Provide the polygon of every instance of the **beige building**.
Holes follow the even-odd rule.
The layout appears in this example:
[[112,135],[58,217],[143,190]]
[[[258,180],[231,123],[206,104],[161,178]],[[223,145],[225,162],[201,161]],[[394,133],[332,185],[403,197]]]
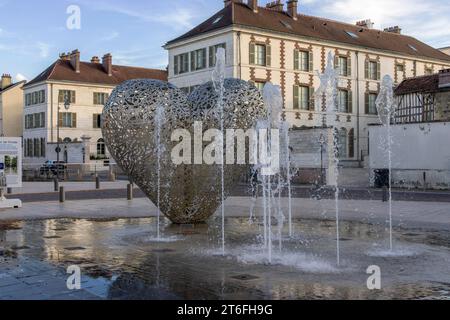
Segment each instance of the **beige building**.
[[22,119],[23,113],[23,93],[22,88],[26,81],[24,81],[13,83],[10,74],[3,74],[1,78],[0,91],[0,135],[8,137],[21,137],[23,133]]
[[[167,71],[114,65],[112,65],[112,55],[106,53],[101,62],[98,57],[93,57],[90,62],[84,62],[80,60],[80,52],[76,50],[71,53],[61,55],[59,59],[39,75],[24,86],[24,114],[23,118],[24,128],[24,164],[41,164],[47,160],[57,160],[56,147],[58,139],[58,125],[59,123],[60,159],[69,163],[85,163],[91,160],[98,160],[108,158],[101,130],[101,115],[104,105],[113,89],[122,82],[132,79],[145,78],[162,80],[167,81]],[[64,105],[66,96],[70,104],[67,110]]]
[[373,23],[369,20],[361,21],[354,25],[321,18],[298,14],[297,1],[291,0],[287,1],[287,11],[282,1],[275,1],[261,8],[257,0],[240,1],[227,0],[223,9],[187,33],[165,44],[169,57],[169,81],[187,91],[209,80],[215,63],[215,53],[218,47],[226,48],[226,76],[251,81],[261,88],[269,81],[281,87],[284,103],[284,117],[291,124],[292,128],[319,127],[326,125],[324,118],[324,101],[315,99],[314,91],[320,86],[317,72],[323,72],[329,52],[335,56],[334,62],[340,73],[338,104],[338,116],[342,152],[341,157],[349,163],[364,160],[368,153],[369,124],[378,122],[375,102],[383,75],[390,74],[397,84],[409,77],[431,74],[450,66],[450,56],[411,37],[402,35],[398,26],[381,30],[373,29]]
[[438,49],[440,50],[446,54],[450,56],[450,47],[446,47]]

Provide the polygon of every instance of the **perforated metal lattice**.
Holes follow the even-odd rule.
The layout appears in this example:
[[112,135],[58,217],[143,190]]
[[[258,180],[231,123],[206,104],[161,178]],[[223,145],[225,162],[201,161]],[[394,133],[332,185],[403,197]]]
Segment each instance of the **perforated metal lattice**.
[[[189,164],[175,165],[171,158],[172,148],[180,142],[171,142],[172,132],[176,129],[187,129],[193,138],[193,121],[203,121],[203,132],[211,128],[220,129],[220,114],[217,107],[218,96],[211,82],[202,85],[188,96],[183,91],[168,83],[156,80],[132,80],[123,83],[113,91],[103,111],[102,129],[106,144],[112,156],[124,172],[129,175],[147,196],[156,204],[158,185],[156,160],[160,157],[160,209],[173,223],[194,223],[203,222],[213,215],[221,202],[221,188],[220,165],[199,165]],[[252,84],[236,79],[225,79],[224,106],[224,129],[248,129],[254,127],[256,120],[264,115],[264,104],[260,92]],[[225,191],[227,195],[240,176],[247,171],[247,166],[225,165]],[[159,150],[155,137],[159,118],[161,129]],[[163,119],[156,117],[158,108],[163,107],[164,113]]]

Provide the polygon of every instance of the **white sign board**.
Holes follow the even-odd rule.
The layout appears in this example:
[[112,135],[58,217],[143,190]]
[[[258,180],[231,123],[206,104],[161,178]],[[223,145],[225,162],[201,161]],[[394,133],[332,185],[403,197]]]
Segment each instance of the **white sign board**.
[[6,179],[6,186],[2,187],[15,188],[22,188],[22,138],[12,138],[2,137],[0,140],[0,176],[4,176]]

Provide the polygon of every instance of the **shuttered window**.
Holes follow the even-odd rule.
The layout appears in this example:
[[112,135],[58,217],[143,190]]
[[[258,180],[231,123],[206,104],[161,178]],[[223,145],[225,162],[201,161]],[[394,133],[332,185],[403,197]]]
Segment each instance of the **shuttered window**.
[[71,113],[65,112],[59,114],[59,126],[62,128],[76,128],[77,126],[77,117],[76,113]]
[[376,61],[374,61],[366,60],[365,65],[365,75],[366,79],[375,80],[380,80],[381,76],[381,70],[380,63]]
[[314,89],[313,87],[303,86],[299,86],[295,85],[293,88],[294,95],[293,100],[293,108],[299,110],[314,110]]
[[210,68],[215,67],[216,61],[216,57],[217,51],[219,48],[223,48],[226,52],[226,43],[222,43],[214,46],[210,46],[209,49],[209,66]]
[[104,105],[106,104],[109,97],[109,95],[108,93],[104,93],[94,92],[93,95],[93,101],[94,105]]
[[352,92],[348,90],[344,90],[340,89],[338,92],[337,102],[338,106],[337,111],[343,113],[352,113]]
[[100,129],[102,124],[101,121],[101,114],[94,114],[93,117],[93,128],[98,129],[99,127]]
[[202,48],[204,49],[201,49],[194,51],[191,52],[191,71],[194,71],[204,69],[206,68],[206,48]]
[[60,103],[64,103],[67,96],[68,101],[73,104],[74,103],[76,102],[76,92],[72,90],[59,90],[58,101]]

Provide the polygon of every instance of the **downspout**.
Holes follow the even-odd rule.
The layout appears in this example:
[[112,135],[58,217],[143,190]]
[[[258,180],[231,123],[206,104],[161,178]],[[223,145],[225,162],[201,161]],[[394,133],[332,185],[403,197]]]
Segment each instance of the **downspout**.
[[241,32],[239,31],[237,32],[238,40],[238,78],[242,80],[242,63],[241,56],[242,58],[241,43]]
[[357,128],[357,157],[359,164],[360,168],[361,167],[362,155],[361,156],[360,143],[360,93],[359,72],[359,53],[360,52],[356,51],[356,73],[357,71],[356,80],[357,101],[357,124],[356,122]]
[[54,141],[54,134],[53,130],[54,126],[53,120],[54,122],[53,105],[53,84],[51,84],[50,87],[51,93],[50,91],[51,101],[51,123],[50,121],[51,125],[51,143],[55,142]]

